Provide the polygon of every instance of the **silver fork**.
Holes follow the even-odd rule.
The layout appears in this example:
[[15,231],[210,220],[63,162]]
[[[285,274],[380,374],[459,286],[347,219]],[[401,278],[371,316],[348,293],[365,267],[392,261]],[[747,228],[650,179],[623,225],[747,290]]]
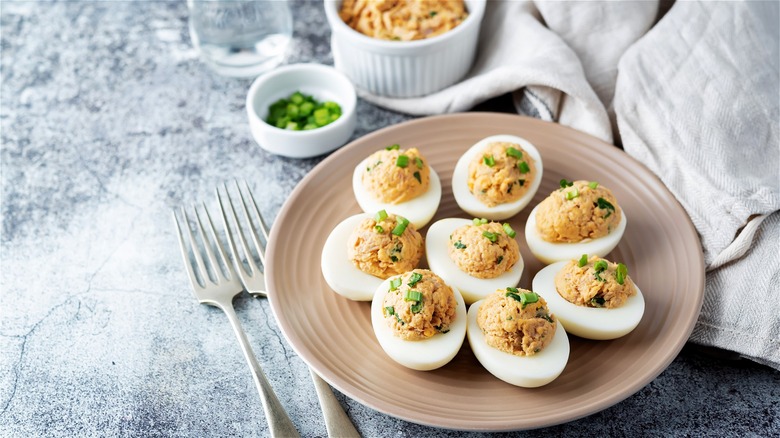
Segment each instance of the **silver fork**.
[[[224,226],[227,231],[228,241],[235,266],[241,280],[248,292],[254,295],[264,297],[268,295],[264,277],[254,260],[245,233],[249,234],[262,265],[265,266],[265,257],[264,246],[255,230],[259,227],[266,243],[268,242],[268,229],[260,213],[248,184],[244,180],[244,191],[235,180],[235,191],[239,194],[241,210],[247,227],[242,228],[237,216],[233,200],[225,184],[222,186],[228,202],[224,202],[218,187],[216,193],[222,215]],[[310,368],[310,373],[313,380],[326,424],[327,432],[330,437],[361,437],[334,395],[329,385]],[[236,229],[244,256],[246,260],[246,266],[242,264],[242,257],[238,254],[237,246],[226,216],[229,215]],[[253,215],[258,219],[256,228]]]
[[[259,392],[271,435],[281,437],[299,437],[298,432],[272,389],[255,357],[237,317],[232,302],[233,298],[244,290],[220,243],[205,205],[203,203],[202,208],[206,216],[206,222],[211,235],[210,240],[206,235],[197,206],[193,206],[196,226],[206,257],[205,261],[198,247],[196,239],[189,224],[189,218],[185,209],[181,207],[181,213],[184,223],[182,227],[174,209],[173,216],[178,232],[180,246],[185,265],[196,299],[202,304],[207,304],[220,308],[226,314],[237,337],[245,358],[250,366],[256,386]],[[215,248],[222,264],[218,262],[212,244]],[[183,226],[186,230],[186,239],[183,231]],[[189,247],[185,244],[185,240],[189,241]],[[227,273],[222,270],[223,266]]]

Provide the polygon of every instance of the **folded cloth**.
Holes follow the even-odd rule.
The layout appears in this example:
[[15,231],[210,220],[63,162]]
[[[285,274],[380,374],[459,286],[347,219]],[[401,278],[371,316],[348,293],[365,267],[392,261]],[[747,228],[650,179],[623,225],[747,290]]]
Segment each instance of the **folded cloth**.
[[488,2],[482,26],[477,60],[466,79],[440,92],[419,98],[397,99],[360,93],[365,99],[391,109],[416,115],[464,111],[487,99],[512,92],[517,112],[564,124],[610,142],[619,137],[626,152],[640,160],[660,178],[687,211],[700,236],[707,269],[704,304],[691,341],[730,350],[780,370],[780,152],[780,71],[778,51],[778,4],[773,2],[677,3],[655,24],[658,2]]
[[615,109],[624,149],[656,173],[687,211],[700,236],[708,271],[703,308],[691,339],[695,342],[735,351],[780,370],[780,221],[777,213],[780,208],[780,60],[778,49],[778,3],[742,2],[704,3],[678,2],[648,34],[631,47],[621,59],[615,94]]

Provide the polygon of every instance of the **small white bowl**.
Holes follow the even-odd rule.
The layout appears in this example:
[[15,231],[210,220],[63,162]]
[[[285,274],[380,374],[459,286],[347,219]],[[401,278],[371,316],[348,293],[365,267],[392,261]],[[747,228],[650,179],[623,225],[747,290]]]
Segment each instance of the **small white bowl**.
[[367,36],[349,27],[338,15],[342,0],[325,0],[324,5],[327,18],[332,31],[331,44],[335,67],[346,74],[358,87],[376,95],[405,98],[426,95],[440,90],[461,80],[471,67],[475,56],[481,22],[484,14],[486,0],[465,0],[468,17],[456,27],[440,35],[426,39],[410,41],[388,41]]
[[[246,107],[250,128],[255,141],[264,149],[274,154],[295,158],[303,158],[321,155],[332,151],[345,144],[353,133],[356,123],[356,109],[357,99],[354,86],[346,76],[331,67],[317,64],[294,64],[275,69],[258,77],[250,87],[246,101]],[[264,122],[269,112],[269,106],[279,99],[287,98],[296,91],[313,96],[316,101],[334,101],[340,105],[343,114],[336,120],[325,126],[311,130],[297,131],[281,129]]]

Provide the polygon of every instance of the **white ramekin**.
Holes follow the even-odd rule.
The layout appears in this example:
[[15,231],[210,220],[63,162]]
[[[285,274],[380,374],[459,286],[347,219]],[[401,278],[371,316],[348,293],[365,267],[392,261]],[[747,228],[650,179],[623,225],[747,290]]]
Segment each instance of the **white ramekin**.
[[426,95],[440,90],[461,80],[471,67],[475,56],[481,22],[484,14],[486,0],[465,0],[469,16],[459,25],[450,31],[429,39],[410,41],[388,41],[366,36],[349,27],[338,15],[341,0],[325,0],[324,5],[327,18],[332,31],[331,44],[335,67],[347,75],[357,87],[373,94],[390,97],[413,97]]
[[[313,157],[327,153],[345,144],[350,138],[356,125],[356,111],[357,99],[355,90],[349,79],[343,74],[331,67],[317,64],[293,64],[274,69],[258,77],[250,87],[246,100],[246,108],[250,129],[253,137],[262,148],[274,154],[295,158]],[[333,101],[341,105],[342,115],[335,121],[317,129],[301,131],[294,131],[277,128],[265,122],[269,106],[278,99],[287,97],[297,91],[311,95],[319,101]]]

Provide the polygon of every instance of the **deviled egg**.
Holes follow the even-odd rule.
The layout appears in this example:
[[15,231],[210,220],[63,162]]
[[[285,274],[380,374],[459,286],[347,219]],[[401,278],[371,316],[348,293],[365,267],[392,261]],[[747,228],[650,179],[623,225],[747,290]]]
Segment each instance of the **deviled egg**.
[[494,135],[481,140],[468,149],[457,162],[452,177],[452,189],[455,200],[461,209],[476,217],[482,217],[493,220],[503,220],[515,215],[529,204],[538,189],[542,179],[543,167],[541,156],[533,144],[522,138],[510,135]]
[[486,298],[471,305],[468,312],[468,325],[467,336],[472,350],[479,361],[491,374],[504,381],[513,385],[532,388],[542,386],[552,381],[562,373],[568,361],[570,348],[567,334],[562,325],[558,323],[555,315],[550,312],[544,299],[534,292],[510,287],[496,290]]
[[371,310],[371,319],[374,332],[383,350],[396,362],[411,369],[426,371],[445,366],[457,353],[465,340],[467,315],[465,302],[457,289],[448,285],[438,276],[431,271],[422,269],[418,269],[387,279],[378,287],[372,301]]
[[589,257],[584,253],[580,259],[554,263],[540,270],[534,278],[532,284],[533,289],[547,300],[551,309],[570,333],[585,338],[597,340],[606,340],[621,337],[632,331],[639,323],[644,313],[645,303],[641,292],[628,275],[626,266],[621,263],[616,264],[596,256]]
[[321,269],[326,282],[334,291],[347,298],[359,301],[370,301],[373,297],[374,292],[384,279],[416,268],[423,255],[424,245],[422,236],[410,222],[404,218],[381,210],[372,216],[368,214],[360,214],[349,217],[337,225],[326,239],[321,256]]
[[617,246],[625,231],[627,220],[615,197],[609,189],[594,181],[568,181],[564,179],[560,181],[560,186],[531,211],[525,227],[525,235],[528,246],[532,253],[541,261],[548,264],[560,261],[574,259],[585,253],[604,257]]
[[405,217],[418,229],[423,227],[431,220],[439,206],[442,191],[439,177],[416,148],[403,150],[396,144],[378,151],[366,158],[354,169],[352,182],[354,194],[359,205],[364,212],[369,213],[384,210]]
[[509,224],[502,224],[481,219],[446,218],[433,223],[426,234],[426,255],[430,269],[439,275],[448,283],[458,288],[467,304],[471,304],[485,297],[498,288],[518,285],[524,268],[524,263],[515,238],[516,233]]

